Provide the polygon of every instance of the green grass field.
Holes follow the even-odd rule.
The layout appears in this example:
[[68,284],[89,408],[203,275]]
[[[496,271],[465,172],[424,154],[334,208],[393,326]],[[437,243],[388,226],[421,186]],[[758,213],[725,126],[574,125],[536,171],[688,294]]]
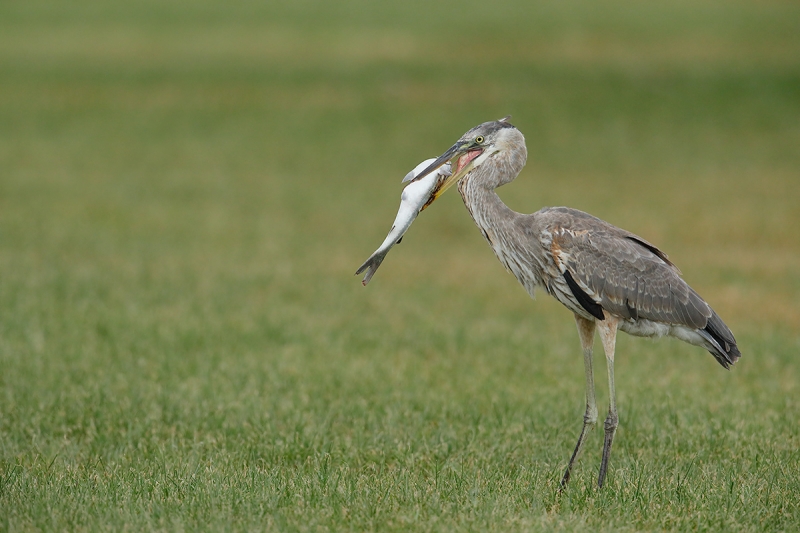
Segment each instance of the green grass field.
[[[523,2],[325,2],[53,1],[0,2],[0,531],[188,530],[361,531],[797,531],[800,527],[800,8],[795,2]],[[584,367],[571,314],[544,294],[534,303],[495,259],[453,191],[424,213],[365,290],[352,273],[383,239],[396,212],[403,175],[422,159],[440,154],[471,126],[510,114],[528,140],[529,162],[519,179],[499,193],[517,211],[532,212],[546,205],[572,205],[633,231],[662,247],[735,332],[744,357],[727,373],[703,350],[674,341],[619,337],[616,370],[620,423],[606,489],[595,490],[603,432],[596,430],[565,494],[556,489],[581,425]],[[605,365],[596,357],[601,412],[606,407]]]

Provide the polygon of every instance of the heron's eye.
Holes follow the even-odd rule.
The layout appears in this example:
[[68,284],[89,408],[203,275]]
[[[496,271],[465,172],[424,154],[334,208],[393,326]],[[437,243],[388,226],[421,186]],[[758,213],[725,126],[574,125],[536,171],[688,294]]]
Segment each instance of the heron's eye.
[[484,138],[483,136],[479,136],[475,138],[475,142],[478,144],[482,144],[484,142]]

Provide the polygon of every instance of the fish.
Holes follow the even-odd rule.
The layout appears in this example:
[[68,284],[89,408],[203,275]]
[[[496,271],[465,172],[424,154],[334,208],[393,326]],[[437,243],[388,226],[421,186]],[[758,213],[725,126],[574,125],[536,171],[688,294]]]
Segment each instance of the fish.
[[391,229],[381,245],[356,271],[356,275],[366,272],[362,282],[363,287],[367,285],[391,248],[400,242],[407,231],[420,212],[431,203],[437,190],[451,174],[450,162],[446,163],[436,170],[418,178],[417,177],[431,165],[436,159],[432,158],[424,161],[418,165],[404,177],[402,183],[410,182],[403,190],[401,196],[401,203]]

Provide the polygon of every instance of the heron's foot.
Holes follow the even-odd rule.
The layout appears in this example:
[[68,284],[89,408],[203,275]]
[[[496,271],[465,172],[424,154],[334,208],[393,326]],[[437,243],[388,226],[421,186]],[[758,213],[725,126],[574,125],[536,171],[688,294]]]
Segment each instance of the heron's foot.
[[604,424],[605,430],[605,435],[603,451],[598,483],[598,487],[602,488],[605,481],[613,440],[618,424],[618,417],[616,412],[609,412]]

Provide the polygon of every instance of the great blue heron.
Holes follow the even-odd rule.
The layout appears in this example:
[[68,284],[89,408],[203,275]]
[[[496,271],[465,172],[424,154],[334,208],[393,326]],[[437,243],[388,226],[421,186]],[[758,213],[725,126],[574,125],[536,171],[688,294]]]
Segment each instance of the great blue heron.
[[[586,406],[581,433],[561,481],[562,488],[568,483],[574,464],[580,455],[588,432],[594,428],[598,418],[592,364],[592,348],[595,329],[599,332],[606,357],[609,387],[609,411],[604,423],[605,435],[598,485],[604,485],[613,440],[618,424],[614,378],[614,357],[617,330],[637,336],[660,337],[667,335],[707,349],[724,368],[728,368],[742,356],[731,331],[715,312],[681,277],[680,271],[660,249],[640,237],[581,211],[564,207],[546,208],[529,215],[517,213],[505,205],[494,190],[514,180],[526,163],[527,151],[523,134],[506,119],[484,123],[469,130],[448,150],[423,170],[414,173],[414,180],[422,179],[450,162],[452,171],[443,172],[425,207],[455,183],[472,218],[500,261],[533,297],[536,288],[542,288],[574,313],[583,352],[586,382]],[[356,273],[367,270],[366,283],[386,254],[376,252]]]

